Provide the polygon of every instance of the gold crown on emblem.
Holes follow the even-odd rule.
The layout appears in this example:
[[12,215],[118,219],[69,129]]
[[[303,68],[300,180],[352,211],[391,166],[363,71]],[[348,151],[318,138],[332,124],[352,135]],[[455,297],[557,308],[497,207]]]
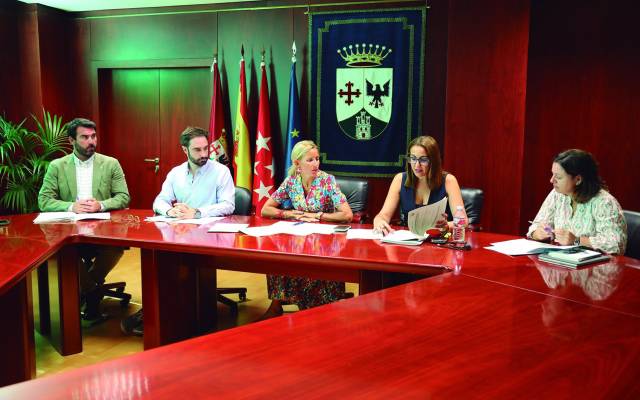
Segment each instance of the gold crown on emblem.
[[388,49],[384,46],[369,44],[367,45],[363,43],[362,45],[358,44],[348,46],[337,50],[337,52],[346,62],[347,66],[352,67],[372,67],[381,65],[383,60],[392,52],[392,49]]

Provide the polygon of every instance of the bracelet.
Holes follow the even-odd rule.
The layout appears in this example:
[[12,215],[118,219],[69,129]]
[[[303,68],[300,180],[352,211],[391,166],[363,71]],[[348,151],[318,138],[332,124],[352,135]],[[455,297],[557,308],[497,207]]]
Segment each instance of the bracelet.
[[321,216],[322,218],[323,212],[321,211],[316,214],[316,219],[319,221],[321,221]]
[[278,209],[275,217],[279,219],[284,219],[284,210]]

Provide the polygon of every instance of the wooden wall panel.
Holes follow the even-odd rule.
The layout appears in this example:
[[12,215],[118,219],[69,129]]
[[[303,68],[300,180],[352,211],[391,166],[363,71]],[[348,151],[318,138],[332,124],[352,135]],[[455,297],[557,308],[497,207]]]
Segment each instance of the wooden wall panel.
[[[53,8],[39,5],[37,9],[38,45],[40,64],[40,85],[42,93],[42,106],[48,111],[54,114],[63,116],[66,121],[73,118],[73,100],[76,89],[76,82],[73,63],[70,62],[72,25],[69,14]],[[33,113],[40,115],[42,109],[35,109]]]
[[108,18],[100,18],[91,20],[91,60],[135,60],[195,58],[206,58],[211,57],[215,48],[216,34],[216,13],[197,13],[192,14],[146,15],[130,17]]
[[20,56],[18,16],[22,8],[16,4],[8,3],[2,3],[0,6],[0,61],[0,87],[3,93],[0,97],[0,115],[12,121],[20,121],[25,116],[19,106],[19,101],[22,95],[21,81],[18,77],[20,72]]
[[208,130],[210,106],[211,81],[209,68],[187,68],[183,69],[159,69],[159,109],[160,127],[159,125],[161,169],[159,173],[162,182],[165,178],[168,172],[174,167],[186,161],[186,157],[181,148],[179,137],[180,133],[188,126],[198,126]]
[[449,12],[449,32],[447,77],[445,167],[456,176],[462,186],[482,188],[485,193],[485,204],[482,218],[484,227],[490,231],[510,233],[517,233],[520,219],[521,170],[524,138],[525,95],[529,16],[529,3],[504,0],[475,3],[451,0]]
[[547,193],[552,189],[549,183],[551,160],[556,153],[569,148],[581,148],[592,152],[600,162],[601,174],[608,184],[612,193],[626,209],[640,210],[640,198],[636,183],[640,181],[640,158],[637,151],[640,146],[640,80],[640,38],[637,20],[640,8],[637,2],[623,1],[613,3],[605,1],[583,2],[575,0],[566,2],[543,1],[532,2],[532,22],[531,26],[527,94],[526,134],[523,177],[523,206],[521,226],[534,216]]

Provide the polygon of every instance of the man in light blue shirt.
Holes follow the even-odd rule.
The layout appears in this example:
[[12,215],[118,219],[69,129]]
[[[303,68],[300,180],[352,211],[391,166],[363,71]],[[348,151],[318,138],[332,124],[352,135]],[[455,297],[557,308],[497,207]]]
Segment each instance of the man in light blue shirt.
[[[204,129],[195,127],[188,127],[180,134],[180,143],[187,158],[186,162],[174,168],[169,172],[160,192],[154,201],[153,208],[156,213],[163,215],[184,219],[231,215],[235,208],[235,187],[229,169],[224,165],[214,160],[209,160],[209,151],[208,134]],[[121,330],[126,334],[143,335],[143,308],[139,311],[121,321]]]
[[169,172],[160,192],[153,204],[154,211],[159,214],[180,218],[195,218],[231,215],[235,208],[235,189],[231,175],[228,168],[219,162],[209,159],[209,151],[208,134],[203,128],[189,127],[182,132],[180,139],[182,149],[187,157],[186,162],[174,168]]

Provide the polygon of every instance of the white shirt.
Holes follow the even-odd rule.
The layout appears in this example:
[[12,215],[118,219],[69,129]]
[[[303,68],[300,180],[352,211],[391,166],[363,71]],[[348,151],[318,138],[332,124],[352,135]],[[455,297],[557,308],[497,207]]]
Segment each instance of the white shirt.
[[[76,173],[76,182],[77,196],[76,200],[84,200],[93,198],[92,182],[93,180],[93,169],[95,156],[95,152],[91,157],[84,161],[80,160],[73,152],[73,157]],[[68,211],[73,211],[73,203],[69,206]],[[104,205],[100,201],[101,211],[104,210]]]
[[197,170],[195,176],[190,173],[188,161],[176,167],[169,172],[160,192],[154,201],[153,208],[156,213],[164,215],[171,209],[174,202],[186,203],[187,205],[200,211],[202,217],[223,216],[232,214],[235,208],[235,189],[231,175],[228,168],[222,164],[209,159],[206,164]]

